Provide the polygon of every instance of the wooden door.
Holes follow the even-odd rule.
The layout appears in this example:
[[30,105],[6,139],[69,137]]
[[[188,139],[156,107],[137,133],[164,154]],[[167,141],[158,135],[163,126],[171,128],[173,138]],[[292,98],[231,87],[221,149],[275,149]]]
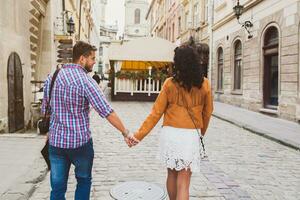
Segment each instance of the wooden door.
[[20,58],[17,53],[11,53],[8,60],[8,68],[7,72],[8,88],[8,124],[9,132],[14,132],[20,130],[24,128],[24,112],[23,91],[23,81],[22,66]]

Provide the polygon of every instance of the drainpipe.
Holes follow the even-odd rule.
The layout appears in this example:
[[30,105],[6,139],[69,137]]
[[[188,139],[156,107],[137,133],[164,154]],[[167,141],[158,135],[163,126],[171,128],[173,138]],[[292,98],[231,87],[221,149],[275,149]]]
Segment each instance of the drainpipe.
[[82,4],[82,0],[80,0],[79,11],[79,27],[78,25],[79,29],[78,36],[78,40],[82,39],[80,38],[81,32],[81,16]]
[[164,13],[166,26],[165,29],[166,40],[168,40],[168,36],[170,35],[168,31],[169,31],[169,29],[168,25],[169,27],[168,22],[168,9],[167,5],[168,7],[167,2],[166,0],[164,3]]
[[67,32],[64,30],[66,30],[65,27],[65,0],[62,0],[62,13],[63,27],[63,33]]
[[211,82],[212,80],[212,75],[213,59],[213,54],[214,56],[213,49],[213,31],[212,29],[214,21],[214,0],[210,1],[208,1],[209,3],[209,21],[209,31],[210,29],[209,38],[209,48],[210,46],[209,53],[209,63],[208,74],[208,78]]

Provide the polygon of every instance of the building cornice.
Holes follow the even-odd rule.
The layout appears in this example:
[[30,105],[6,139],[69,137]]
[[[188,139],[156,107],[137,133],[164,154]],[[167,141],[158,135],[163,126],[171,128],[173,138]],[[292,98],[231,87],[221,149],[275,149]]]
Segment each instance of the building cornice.
[[[214,31],[218,29],[232,20],[236,18],[234,13],[233,11],[224,17],[219,21],[213,25],[212,30]],[[245,12],[257,5],[264,0],[248,0],[244,5],[244,11],[242,12]]]

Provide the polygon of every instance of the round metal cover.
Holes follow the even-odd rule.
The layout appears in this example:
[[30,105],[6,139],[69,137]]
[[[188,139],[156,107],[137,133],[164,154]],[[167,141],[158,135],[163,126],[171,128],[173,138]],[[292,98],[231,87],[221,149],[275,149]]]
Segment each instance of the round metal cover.
[[111,189],[110,194],[114,199],[119,200],[163,200],[167,197],[166,196],[165,190],[154,184],[145,182],[137,181],[133,181],[131,182],[126,182],[119,184],[113,188]]

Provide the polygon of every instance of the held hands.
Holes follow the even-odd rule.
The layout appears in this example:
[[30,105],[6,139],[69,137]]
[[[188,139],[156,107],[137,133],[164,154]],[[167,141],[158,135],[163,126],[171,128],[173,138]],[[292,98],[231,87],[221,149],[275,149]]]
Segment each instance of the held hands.
[[124,137],[124,139],[127,145],[130,147],[137,145],[139,142],[139,140],[135,138],[132,134],[129,134],[129,131],[126,129],[122,134]]
[[133,135],[126,135],[128,136],[124,137],[124,139],[126,143],[128,146],[129,147],[131,147],[137,145],[139,143],[139,139],[138,141]]

